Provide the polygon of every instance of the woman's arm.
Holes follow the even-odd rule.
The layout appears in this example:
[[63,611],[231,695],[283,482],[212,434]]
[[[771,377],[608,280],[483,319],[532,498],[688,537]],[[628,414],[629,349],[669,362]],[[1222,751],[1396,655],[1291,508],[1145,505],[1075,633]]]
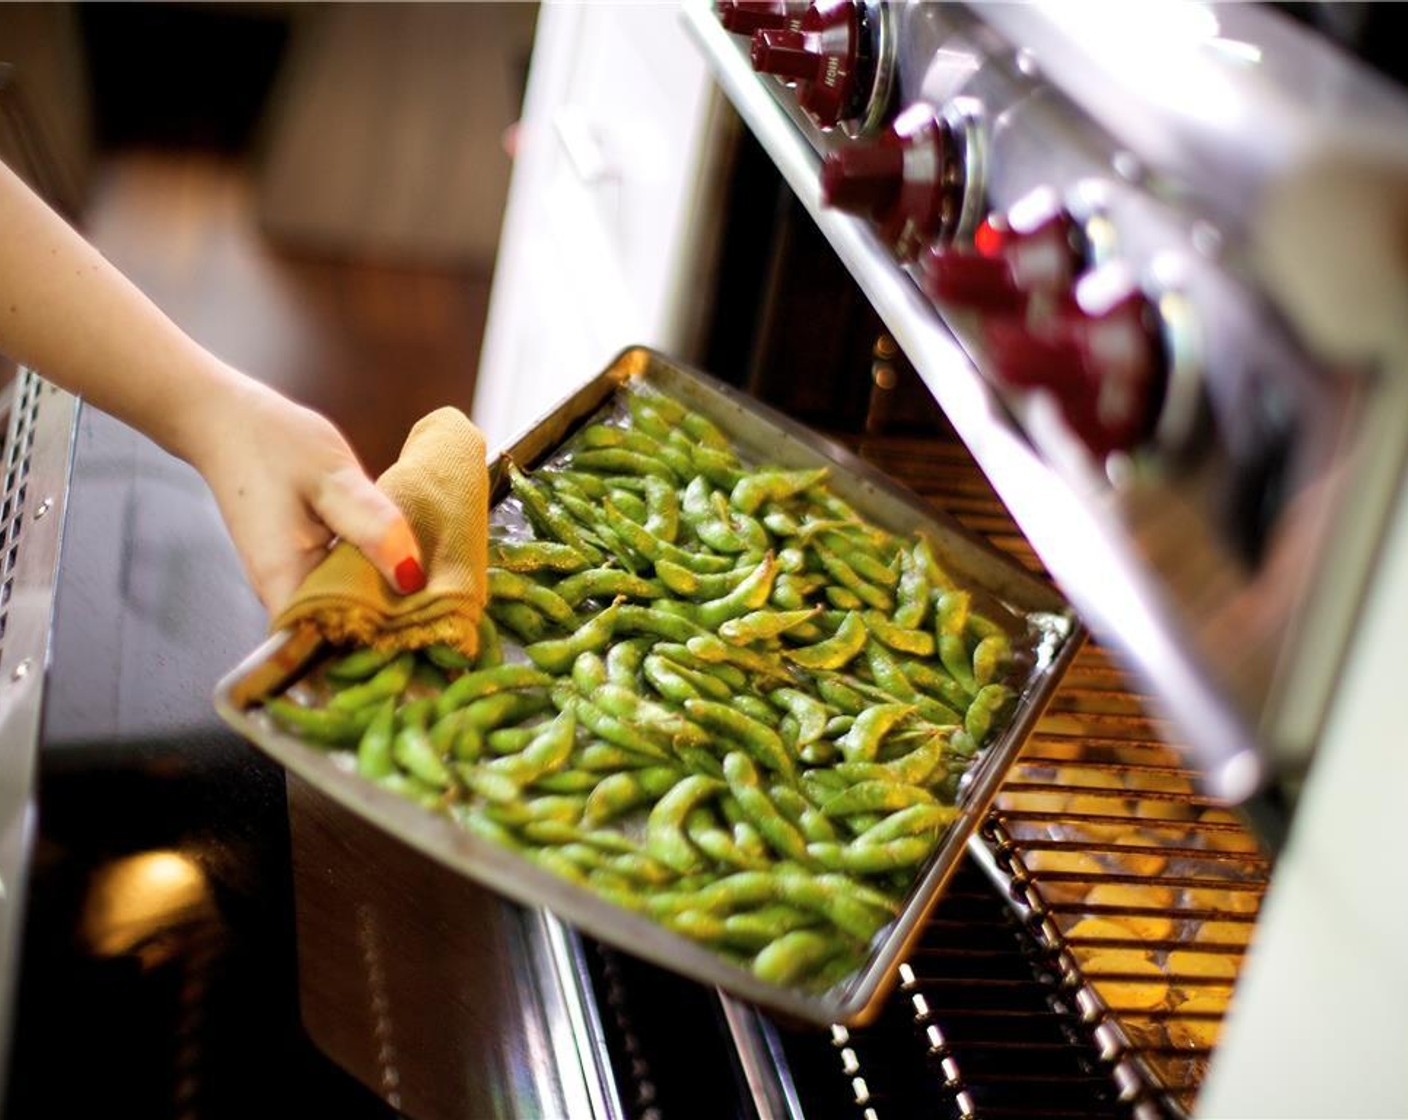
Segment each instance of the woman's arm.
[[271,613],[280,609],[336,536],[351,542],[370,558],[391,584],[405,593],[424,584],[419,548],[400,510],[371,483],[345,439],[329,421],[225,364],[186,335],[110,263],[39,199],[11,170],[0,163],[0,351],[134,427],[199,470],[213,492],[253,587]]

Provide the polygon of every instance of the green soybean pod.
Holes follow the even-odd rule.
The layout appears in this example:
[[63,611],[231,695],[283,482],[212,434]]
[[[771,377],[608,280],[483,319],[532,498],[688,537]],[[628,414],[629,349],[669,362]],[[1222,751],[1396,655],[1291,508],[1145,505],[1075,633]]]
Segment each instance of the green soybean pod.
[[668,420],[650,401],[639,399],[635,393],[627,396],[634,423],[640,430],[661,440],[668,439],[673,431],[673,422]]
[[648,678],[667,698],[682,704],[685,699],[694,698],[711,699],[717,701],[728,701],[745,682],[741,681],[736,687],[723,679],[721,675],[682,664],[673,658],[660,653],[661,646],[657,645],[651,657],[647,659],[647,668],[652,659],[666,672],[677,678],[693,691],[694,697],[684,695],[681,689],[677,695],[672,695],[660,688],[657,682],[647,674]]
[[[793,675],[779,657],[771,653],[732,645],[713,634],[702,633],[688,639],[686,645],[690,653],[699,659],[710,664],[711,670],[723,676],[723,670],[730,666],[752,674],[768,682],[793,683]],[[747,678],[743,677],[739,684],[740,688],[747,686]]]
[[392,745],[392,756],[401,769],[430,786],[440,790],[448,789],[452,783],[451,772],[433,745],[425,728],[417,723],[409,723],[394,734]]
[[660,696],[677,703],[682,703],[687,700],[702,698],[699,689],[686,678],[683,673],[665,659],[656,655],[651,655],[644,659],[643,672],[646,679]]
[[493,729],[483,736],[484,745],[493,755],[500,756],[514,754],[522,750],[538,732],[537,726],[514,726]]
[[373,779],[383,778],[395,772],[396,768],[391,749],[395,723],[395,699],[388,698],[377,707],[375,714],[358,741],[357,754],[357,769],[362,776]]
[[851,843],[856,846],[863,847],[873,844],[882,844],[906,837],[921,836],[935,842],[938,836],[958,815],[958,808],[946,805],[921,803],[893,812],[858,835]]
[[597,475],[554,467],[539,471],[539,477],[543,478],[556,489],[559,484],[569,486],[582,496],[594,501],[599,501],[605,498],[609,492],[610,487],[605,479]]
[[474,700],[463,709],[465,726],[475,728],[482,734],[507,725],[521,722],[548,709],[551,705],[549,698],[542,693],[533,691],[500,693]]
[[531,784],[563,768],[569,759],[573,748],[576,725],[575,713],[569,709],[538,729],[538,733],[521,753],[497,759],[487,765],[491,768],[507,774],[523,785]]
[[505,663],[502,642],[496,625],[488,615],[483,614],[477,624],[479,647],[475,662],[475,669],[487,669],[494,668]]
[[866,605],[865,601],[858,595],[849,589],[838,584],[834,584],[824,587],[823,592],[824,596],[831,606],[844,611],[862,611]]
[[473,670],[458,677],[435,700],[435,711],[441,717],[475,700],[499,693],[535,687],[544,687],[552,683],[552,678],[534,667],[518,664],[503,664],[490,668]]
[[913,712],[913,706],[906,704],[893,703],[878,705],[868,708],[858,716],[850,729],[836,743],[847,761],[872,761],[877,757],[882,740],[894,726]]
[[964,729],[975,744],[981,746],[987,739],[996,721],[1005,714],[1015,696],[1012,690],[1001,684],[988,684],[979,690],[964,717]]
[[826,571],[838,585],[846,589],[871,607],[887,614],[894,609],[894,600],[888,591],[876,586],[859,575],[848,561],[824,546],[813,545],[814,551]]
[[759,609],[723,622],[718,628],[719,636],[734,644],[746,645],[756,641],[770,639],[792,631],[814,618],[819,611],[819,606],[791,611]]
[[430,744],[441,758],[452,754],[458,759],[471,761],[479,757],[483,749],[483,736],[479,730],[466,724],[464,709],[458,709],[435,719],[429,730]]
[[706,601],[699,605],[697,617],[700,625],[708,629],[717,629],[721,623],[762,607],[768,600],[776,573],[775,555],[769,551],[747,577],[735,588],[722,597]]
[[673,543],[677,539],[681,514],[681,504],[679,494],[672,484],[654,476],[647,476],[645,494],[646,518],[644,524],[647,530],[663,541]]
[[464,787],[486,801],[497,804],[513,804],[521,801],[521,788],[509,775],[493,771],[482,765],[456,762],[451,764],[452,770]]
[[946,634],[962,638],[966,629],[971,607],[971,596],[969,592],[951,588],[936,595],[936,628],[939,638]]
[[729,498],[730,505],[741,512],[751,514],[767,502],[785,500],[822,483],[829,474],[827,467],[813,469],[793,470],[771,470],[755,472],[740,479],[732,489]]
[[768,693],[768,701],[796,719],[798,727],[796,744],[799,748],[824,737],[830,716],[828,708],[818,700],[806,693],[793,688],[779,688]]
[[431,664],[445,672],[459,672],[474,668],[475,659],[467,656],[449,644],[437,643],[426,647],[421,651]]
[[405,652],[399,654],[365,681],[351,686],[332,696],[327,705],[328,711],[350,711],[377,703],[388,698],[398,698],[410,684],[418,660],[413,653]]
[[489,545],[489,564],[495,567],[524,574],[547,571],[569,574],[583,570],[591,566],[588,558],[571,545],[555,541],[535,540],[522,541],[492,540]]
[[1011,664],[1012,656],[1010,642],[1005,634],[995,634],[981,639],[975,648],[972,657],[973,675],[976,683],[980,685],[991,684],[1006,673]]
[[502,569],[488,568],[487,573],[487,587],[491,599],[521,601],[529,604],[550,620],[564,626],[575,625],[577,620],[572,606],[563,600],[557,593],[525,576]]
[[628,750],[606,742],[593,742],[582,748],[576,758],[576,765],[584,771],[605,774],[642,767],[656,761],[648,757],[640,756]]
[[636,688],[641,671],[643,660],[652,643],[648,638],[634,638],[616,642],[608,651],[606,658],[606,677],[611,683],[630,688]]
[[830,870],[865,876],[881,875],[904,868],[910,868],[922,863],[932,849],[932,840],[917,836],[907,836],[884,842],[860,846],[835,843],[813,843],[808,846],[809,853],[824,867]]
[[675,642],[684,643],[705,632],[701,627],[689,619],[658,609],[622,604],[617,620],[617,628],[620,633],[631,634],[653,635]]
[[661,736],[676,748],[684,746],[701,747],[710,745],[710,737],[704,729],[670,708],[647,699],[628,689],[608,682],[596,689],[592,696],[592,702],[608,714],[649,734]]
[[833,744],[823,739],[803,745],[798,751],[798,758],[808,766],[817,767],[831,766],[836,760],[838,752]]
[[817,690],[826,701],[846,715],[855,716],[865,710],[870,704],[869,700],[844,681],[829,673],[816,674],[815,681]]
[[939,563],[934,555],[931,543],[926,535],[919,533],[912,554],[919,564],[932,591],[941,592],[955,588],[955,581]]
[[575,687],[584,695],[590,695],[595,689],[608,681],[608,671],[605,661],[595,652],[586,649],[572,661],[571,678]]
[[580,697],[574,701],[574,709],[579,721],[592,732],[601,738],[638,754],[664,761],[669,759],[669,754],[664,748],[638,729],[609,714],[592,702]]
[[664,597],[666,590],[661,584],[619,569],[601,568],[582,572],[561,581],[555,587],[556,594],[574,610],[586,599],[614,599],[617,595],[629,598],[650,600]]
[[724,760],[724,772],[733,801],[746,819],[757,831],[770,847],[784,857],[805,864],[810,862],[805,839],[799,830],[787,820],[760,787],[758,777],[751,761],[740,752],[733,751]]
[[533,784],[534,789],[541,792],[562,795],[587,795],[595,786],[599,778],[598,774],[572,769],[565,769],[539,777]]
[[540,640],[525,646],[524,652],[539,668],[551,673],[563,673],[581,653],[598,651],[606,647],[615,633],[623,607],[622,601],[618,600],[582,624],[566,638]]
[[821,642],[785,651],[784,656],[800,666],[810,669],[838,669],[850,662],[866,645],[868,634],[861,616],[851,611],[833,636]]
[[685,710],[698,724],[724,735],[739,745],[760,764],[792,781],[796,776],[795,764],[780,736],[771,728],[739,710],[726,704],[702,700],[687,700],[684,705]]
[[958,684],[962,688],[970,695],[976,695],[978,686],[971,669],[971,659],[964,639],[956,634],[944,632],[939,634],[938,641],[939,658],[943,666]]
[[725,916],[722,942],[746,951],[755,952],[793,930],[815,925],[818,918],[812,912],[785,904],[776,904]]
[[509,601],[491,602],[486,607],[486,613],[497,623],[506,628],[525,645],[541,640],[548,631],[548,621],[534,608],[523,602]]
[[728,689],[727,693],[721,696],[712,695],[711,687],[700,683],[691,677],[691,682],[715,699],[726,700],[735,693],[748,687],[748,677],[742,668],[714,657],[715,643],[722,645],[717,638],[708,635],[710,659],[706,659],[691,651],[686,643],[658,642],[652,651],[667,659],[676,667],[713,678]]
[[354,649],[328,662],[324,670],[325,674],[330,680],[341,683],[354,683],[366,680],[383,668],[398,655],[396,650],[378,650],[364,647]]
[[915,546],[900,552],[900,572],[896,592],[896,607],[891,620],[900,629],[920,629],[927,618],[930,602],[931,590],[923,563],[915,554]]
[[732,697],[732,704],[739,711],[760,723],[777,731],[780,725],[780,715],[774,708],[761,698],[750,693],[742,693]]
[[[792,872],[778,872],[779,897],[784,901],[814,910],[825,917],[840,929],[862,943],[867,943],[889,921],[891,913],[867,902],[860,892],[861,885],[848,876],[834,874],[810,875],[804,871]],[[809,852],[808,861],[815,863]]]
[[278,725],[306,740],[328,746],[355,746],[376,714],[377,706],[370,703],[350,711],[308,708],[281,697],[276,697],[265,701],[263,706]]
[[677,483],[679,479],[673,468],[659,458],[622,448],[584,449],[573,453],[568,461],[572,466],[589,472],[635,476],[654,475],[672,483]]
[[877,812],[888,813],[922,803],[933,803],[936,799],[929,791],[920,787],[882,780],[869,780],[847,787],[820,806],[827,815],[834,817]]
[[801,528],[800,524],[792,514],[781,508],[773,507],[763,509],[762,521],[766,529],[776,537],[790,537],[799,533]]
[[600,564],[603,553],[588,541],[576,523],[561,505],[552,498],[548,489],[526,475],[510,459],[506,466],[512,492],[519,500],[529,520],[540,530],[559,542],[570,546],[591,564]]
[[690,812],[703,801],[713,797],[726,787],[724,783],[713,778],[696,774],[683,778],[654,805],[646,820],[645,841],[647,853],[680,873],[688,873],[701,867],[703,863],[700,854],[688,840],[684,830],[685,821]]
[[899,573],[881,558],[864,537],[860,538],[833,531],[819,533],[817,539],[820,544],[845,561],[856,574],[869,583],[887,590],[896,589],[899,579]]
[[686,410],[679,420],[679,425],[703,447],[731,453],[731,443],[725,434],[710,420],[698,412]]
[[934,635],[926,631],[904,628],[896,625],[880,611],[866,611],[863,618],[871,635],[890,649],[917,657],[930,657],[935,653],[936,643]]
[[378,786],[431,810],[438,811],[444,808],[444,796],[441,790],[411,775],[398,770],[375,780]]
[[[648,510],[644,499],[631,491],[619,488],[612,488],[609,492],[609,497],[622,513],[638,524],[645,525],[648,515]],[[593,510],[593,521],[597,519]],[[661,480],[656,481],[662,481],[663,485],[671,486]]]
[[972,698],[972,694],[966,690],[944,670],[934,667],[932,663],[905,660],[900,663],[900,667],[909,681],[927,694],[938,699],[948,707],[960,713],[966,709]]

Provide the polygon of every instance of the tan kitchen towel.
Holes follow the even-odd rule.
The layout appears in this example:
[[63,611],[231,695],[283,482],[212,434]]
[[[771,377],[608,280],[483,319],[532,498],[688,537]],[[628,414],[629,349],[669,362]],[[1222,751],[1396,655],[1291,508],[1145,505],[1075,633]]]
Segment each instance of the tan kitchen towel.
[[427,582],[423,590],[404,596],[392,588],[364,555],[347,542],[337,543],[323,562],[307,576],[290,603],[272,623],[275,630],[310,624],[329,640],[383,648],[412,649],[438,643],[448,644],[470,657],[478,650],[478,627],[487,598],[488,485],[484,435],[461,411],[446,406],[420,419],[409,433],[399,459],[376,482],[402,509],[420,545]]

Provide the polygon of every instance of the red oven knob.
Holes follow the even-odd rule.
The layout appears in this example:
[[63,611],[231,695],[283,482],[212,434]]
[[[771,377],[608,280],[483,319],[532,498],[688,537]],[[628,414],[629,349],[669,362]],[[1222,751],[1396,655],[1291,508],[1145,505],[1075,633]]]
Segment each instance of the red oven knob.
[[800,22],[801,6],[792,5],[783,0],[719,0],[718,13],[722,26],[732,33],[750,36],[762,29],[784,29]]
[[962,162],[955,158],[949,126],[929,106],[919,102],[900,113],[889,130],[876,139],[855,141],[825,155],[821,173],[821,203],[875,220],[901,259],[912,259],[923,244],[952,235],[965,188]]
[[762,28],[753,35],[751,57],[755,70],[797,82],[798,103],[823,129],[860,116],[869,84],[867,70],[873,68],[860,4],[855,0],[814,0],[805,11],[797,28]]
[[947,246],[934,246],[922,260],[921,286],[937,302],[953,303],[992,312],[1021,312],[1034,293],[1059,294],[1066,291],[1089,262],[1082,227],[1049,189],[1040,189],[1018,202],[1004,215],[990,215],[975,231],[973,251]]
[[1045,389],[1055,397],[1068,424],[1097,457],[1138,446],[1153,433],[1165,395],[1167,369],[1158,310],[1116,265],[1095,270],[1078,283],[1072,301],[1065,301],[1042,317],[1008,317],[987,323],[986,340],[990,371],[999,382],[1014,389]]

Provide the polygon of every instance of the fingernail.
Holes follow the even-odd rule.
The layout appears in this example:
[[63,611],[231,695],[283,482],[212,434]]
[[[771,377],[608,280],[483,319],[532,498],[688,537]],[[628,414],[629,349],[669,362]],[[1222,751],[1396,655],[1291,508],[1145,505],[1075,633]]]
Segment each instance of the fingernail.
[[394,574],[397,585],[402,594],[409,594],[422,590],[426,584],[426,577],[418,561],[412,557],[407,557],[397,564],[394,570]]

